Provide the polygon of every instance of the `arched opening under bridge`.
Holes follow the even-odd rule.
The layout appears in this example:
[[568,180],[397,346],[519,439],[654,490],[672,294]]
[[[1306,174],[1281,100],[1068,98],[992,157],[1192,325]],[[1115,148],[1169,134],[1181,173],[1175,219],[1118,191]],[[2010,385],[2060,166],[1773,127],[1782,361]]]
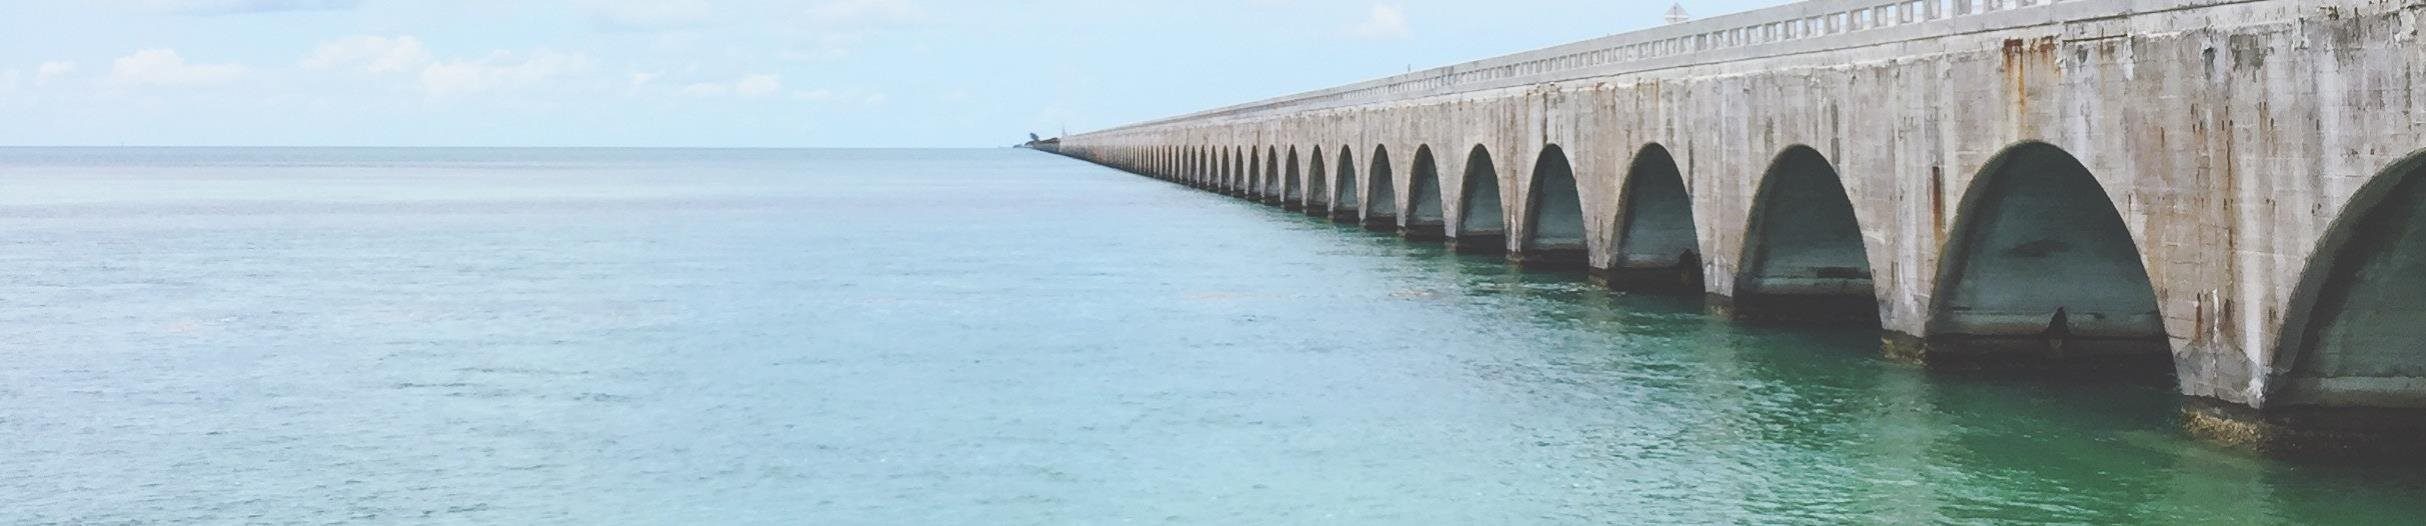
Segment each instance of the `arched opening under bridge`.
[[1397,228],[1397,215],[1398,203],[1394,190],[1393,172],[1390,157],[1386,146],[1376,146],[1364,179],[1367,190],[1364,202],[1362,223],[1365,228],[1378,231],[1391,231]]
[[1990,161],[1965,194],[1940,264],[1926,342],[1919,354],[1902,345],[1896,355],[1942,368],[2061,369],[2084,373],[2168,376],[2173,372],[2172,357],[2154,291],[2135,242],[2105,189],[2079,161],[2057,146],[2034,142],[2011,147]]
[[1329,206],[1331,181],[1328,175],[1329,171],[1321,146],[1316,146],[1311,149],[1307,164],[1305,211],[1307,215],[1320,217],[1329,215]]
[[1331,205],[1332,219],[1341,222],[1354,222],[1359,219],[1358,192],[1355,164],[1351,148],[1343,145],[1335,151],[1337,155],[1337,166],[1333,176]]
[[1525,266],[1541,268],[1581,268],[1587,261],[1586,233],[1578,184],[1571,165],[1561,146],[1548,144],[1537,159],[1528,191],[1525,236],[1518,252],[1511,254],[1511,259]]
[[1617,233],[1614,256],[1609,268],[1600,271],[1611,289],[1671,293],[1701,293],[1704,288],[1700,241],[1693,211],[1692,199],[1674,160],[1663,146],[1652,143],[1638,152],[1626,173],[1620,210],[1613,231]]
[[1464,253],[1496,254],[1506,250],[1507,221],[1501,197],[1500,180],[1492,157],[1486,146],[1477,144],[1471,149],[1461,175],[1459,209],[1456,228],[1451,229],[1451,245],[1454,250]]
[[[2416,437],[2426,436],[2426,152],[2418,152],[2378,173],[2345,205],[2308,261],[2288,309],[2281,339],[2275,345],[2273,375],[2268,379],[2267,408],[2257,416],[2224,411],[2220,416],[2263,431],[2259,446],[2294,455],[2331,455],[2358,459],[2417,458]],[[2208,405],[2232,410],[2227,401]],[[2194,403],[2193,419],[2201,416]]]
[[1416,240],[1438,240],[1446,237],[1443,200],[1437,160],[1428,145],[1419,145],[1413,157],[1408,185],[1408,202],[1401,231],[1403,236]]
[[1287,210],[1301,210],[1304,205],[1305,183],[1301,166],[1299,153],[1295,145],[1287,149],[1284,164],[1280,195],[1283,208]]
[[1866,248],[1851,199],[1833,165],[1817,151],[1798,144],[1778,155],[1764,174],[1752,208],[1732,297],[1713,298],[1712,306],[1738,319],[1763,321],[1876,323],[1878,310]]

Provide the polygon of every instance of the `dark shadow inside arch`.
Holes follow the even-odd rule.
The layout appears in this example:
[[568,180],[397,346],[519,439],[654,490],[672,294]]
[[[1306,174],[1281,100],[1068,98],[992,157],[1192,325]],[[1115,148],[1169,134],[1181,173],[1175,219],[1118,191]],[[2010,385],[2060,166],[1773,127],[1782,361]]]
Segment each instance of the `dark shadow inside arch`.
[[1328,215],[1328,206],[1330,182],[1328,175],[1329,170],[1321,146],[1315,146],[1311,151],[1307,164],[1308,170],[1306,181],[1305,210],[1308,215],[1323,216]]
[[1297,210],[1303,208],[1304,185],[1299,153],[1297,147],[1293,146],[1287,149],[1283,171],[1283,176],[1280,181],[1280,196],[1283,207],[1290,210]]
[[1567,157],[1559,145],[1547,145],[1536,162],[1528,195],[1525,237],[1519,252],[1510,255],[1513,260],[1530,267],[1559,268],[1581,268],[1587,259],[1584,221],[1578,185]]
[[1498,173],[1488,149],[1479,143],[1471,149],[1461,177],[1458,224],[1451,232],[1451,245],[1457,252],[1494,254],[1506,250],[1506,222],[1499,184]]
[[1259,188],[1259,198],[1268,202],[1277,202],[1281,197],[1283,187],[1278,149],[1275,147],[1267,146],[1264,152],[1263,183]]
[[1358,186],[1353,155],[1349,146],[1343,146],[1336,150],[1337,166],[1332,178],[1331,200],[1332,219],[1344,222],[1353,222],[1359,220]]
[[2133,238],[2103,187],[2079,161],[2058,147],[2034,142],[2011,147],[1990,162],[1966,193],[1941,261],[1926,345],[1920,355],[1901,355],[1943,368],[2060,369],[2089,373],[2170,376],[2174,369],[2155,294]]
[[1690,195],[1674,160],[1663,146],[1652,144],[1637,153],[1626,174],[1623,201],[1615,230],[1618,234],[1611,268],[1603,270],[1608,285],[1620,290],[1674,293],[1701,293],[1703,286],[1699,239]]
[[2277,405],[2340,408],[2426,409],[2426,175],[2426,153],[2419,153],[2380,174],[2349,203],[2313,257],[2285,325],[2284,345],[2277,353],[2277,369],[2286,371],[2284,381],[2274,383]]
[[1397,229],[1398,202],[1394,192],[1393,171],[1387,146],[1377,146],[1370,160],[1370,165],[1364,178],[1367,190],[1363,210],[1363,226],[1371,230],[1388,231]]
[[1851,200],[1832,164],[1814,149],[1796,145],[1778,155],[1763,176],[1755,199],[1732,297],[1713,297],[1712,305],[1738,319],[1764,321],[1877,323],[1878,308],[1863,237]]
[[1438,166],[1434,155],[1428,145],[1420,145],[1414,154],[1408,186],[1408,203],[1402,227],[1402,235],[1411,239],[1422,240],[1437,240],[1446,236]]

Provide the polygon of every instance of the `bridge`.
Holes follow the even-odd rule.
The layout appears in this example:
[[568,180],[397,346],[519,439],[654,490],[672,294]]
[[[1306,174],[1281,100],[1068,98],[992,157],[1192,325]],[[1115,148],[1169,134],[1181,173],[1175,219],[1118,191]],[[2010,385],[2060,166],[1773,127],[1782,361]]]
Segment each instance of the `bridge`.
[[1617,290],[1703,293],[1714,313],[1745,320],[1878,324],[1886,355],[1942,371],[2013,371],[2083,377],[2169,377],[2185,397],[2185,423],[2196,435],[2277,454],[2399,454],[2426,431],[2426,176],[2426,89],[2419,0],[1816,0],[1666,26],[1066,137],[1060,152],[1097,163],[1479,253],[1501,253],[1526,266],[1582,268]]

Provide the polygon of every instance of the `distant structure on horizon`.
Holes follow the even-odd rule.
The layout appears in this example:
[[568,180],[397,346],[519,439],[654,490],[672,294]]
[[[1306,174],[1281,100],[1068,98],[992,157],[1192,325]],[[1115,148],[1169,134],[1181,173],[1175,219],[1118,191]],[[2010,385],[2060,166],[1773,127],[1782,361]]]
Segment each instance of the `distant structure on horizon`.
[[1692,16],[1679,4],[1673,4],[1671,9],[1667,11],[1665,18],[1666,24],[1678,24],[1690,21]]

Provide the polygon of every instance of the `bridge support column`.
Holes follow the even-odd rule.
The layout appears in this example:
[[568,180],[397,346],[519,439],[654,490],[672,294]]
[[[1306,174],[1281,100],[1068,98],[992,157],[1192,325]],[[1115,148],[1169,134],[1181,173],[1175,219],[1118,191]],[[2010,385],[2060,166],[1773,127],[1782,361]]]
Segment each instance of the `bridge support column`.
[[1446,239],[1445,226],[1441,224],[1419,224],[1407,225],[1399,229],[1399,233],[1403,238],[1413,241],[1441,241]]
[[1361,219],[1359,213],[1353,210],[1340,210],[1330,212],[1330,217],[1333,222],[1343,224],[1358,224]]
[[1396,232],[1399,228],[1394,218],[1386,217],[1373,217],[1362,219],[1361,224],[1362,228],[1370,231],[1381,232]]

